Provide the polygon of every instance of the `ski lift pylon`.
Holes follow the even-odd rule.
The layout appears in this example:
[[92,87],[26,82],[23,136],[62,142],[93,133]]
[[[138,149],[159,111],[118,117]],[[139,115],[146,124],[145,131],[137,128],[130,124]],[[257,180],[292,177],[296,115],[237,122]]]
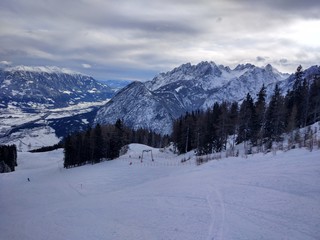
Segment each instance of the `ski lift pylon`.
[[141,162],[143,162],[143,157],[145,152],[151,152],[151,157],[152,161],[154,161],[153,154],[151,149],[147,149],[149,150],[142,150]]

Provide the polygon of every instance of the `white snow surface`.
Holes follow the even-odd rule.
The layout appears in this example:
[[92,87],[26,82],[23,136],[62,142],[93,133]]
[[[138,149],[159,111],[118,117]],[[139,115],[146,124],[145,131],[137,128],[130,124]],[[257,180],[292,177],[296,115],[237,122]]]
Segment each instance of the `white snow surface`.
[[[258,154],[244,158],[224,158],[220,160],[214,160],[199,166],[195,166],[193,154],[178,156],[167,150],[153,149],[143,145],[131,144],[129,152],[116,160],[69,169],[63,169],[63,154],[61,150],[45,153],[20,153],[18,157],[18,166],[15,172],[0,175],[0,239],[32,240],[36,239],[59,240],[110,239],[114,240],[135,239],[193,239],[269,239],[320,239],[320,150],[311,152],[301,148],[285,152]],[[152,149],[154,163],[149,152],[145,153],[142,164],[139,158],[143,150]],[[181,158],[190,158],[187,162],[181,163]]]

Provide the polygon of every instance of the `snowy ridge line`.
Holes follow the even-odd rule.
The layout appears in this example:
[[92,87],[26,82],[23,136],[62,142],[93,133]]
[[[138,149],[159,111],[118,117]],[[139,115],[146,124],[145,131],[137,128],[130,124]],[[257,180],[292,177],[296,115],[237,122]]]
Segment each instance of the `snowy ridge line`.
[[87,76],[87,75],[65,68],[60,68],[56,66],[32,66],[18,65],[20,66],[9,67],[5,67],[4,70],[7,71],[13,72],[16,71],[28,72],[45,73],[51,73],[49,74],[56,73],[73,75],[80,75]]

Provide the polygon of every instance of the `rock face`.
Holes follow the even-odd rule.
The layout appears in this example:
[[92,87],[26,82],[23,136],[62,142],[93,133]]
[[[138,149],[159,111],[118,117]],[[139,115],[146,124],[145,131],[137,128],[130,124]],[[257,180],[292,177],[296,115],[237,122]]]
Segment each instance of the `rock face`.
[[118,119],[122,119],[127,125],[135,128],[136,129],[141,128],[153,130],[160,129],[168,133],[171,128],[171,121],[175,118],[181,115],[183,111],[178,112],[174,109],[183,109],[183,106],[175,107],[180,104],[176,98],[172,97],[166,97],[167,94],[161,94],[151,91],[141,82],[134,82],[122,90],[110,101],[103,107],[98,112],[95,119],[95,123],[113,123]]
[[58,108],[65,107],[82,102],[95,102],[105,100],[112,97],[114,93],[109,86],[100,83],[91,77],[65,69],[61,69],[56,67],[35,67],[19,66],[17,67],[10,67],[0,70],[0,108],[7,108],[9,104],[26,110],[33,110],[39,108]]
[[[184,64],[166,73],[161,73],[152,80],[144,83],[138,82],[134,82],[118,93],[114,98],[98,111],[95,119],[95,123],[105,124],[106,123],[113,123],[119,118],[123,120],[125,124],[136,129],[141,128],[149,129],[164,134],[170,134],[172,130],[172,121],[186,112],[201,109],[206,109],[212,106],[215,102],[230,101],[236,101],[241,102],[248,92],[249,92],[254,99],[264,83],[267,88],[267,94],[271,95],[277,82],[285,93],[292,85],[293,76],[288,74],[281,73],[274,68],[269,64],[264,67],[257,67],[251,64],[239,65],[235,68],[231,69],[222,65],[217,65],[213,62],[202,62],[196,65]],[[320,73],[319,67],[315,66],[305,71],[305,75],[316,72]]]

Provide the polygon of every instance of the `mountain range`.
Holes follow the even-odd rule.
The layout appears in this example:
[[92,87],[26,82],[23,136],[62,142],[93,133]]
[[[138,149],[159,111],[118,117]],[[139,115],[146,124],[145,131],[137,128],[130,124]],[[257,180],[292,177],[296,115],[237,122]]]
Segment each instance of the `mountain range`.
[[[120,90],[115,90],[89,76],[68,70],[55,67],[29,67],[25,66],[9,67],[0,70],[0,143],[21,144],[28,147],[31,143],[38,146],[50,144],[42,139],[36,143],[31,140],[41,136],[45,133],[58,139],[71,132],[83,130],[89,126],[96,124],[115,123],[117,119],[122,119],[126,125],[135,129],[144,128],[163,134],[170,134],[172,130],[172,121],[185,113],[200,109],[204,110],[212,106],[215,102],[230,101],[241,102],[248,92],[255,98],[262,85],[266,86],[268,99],[272,95],[275,84],[279,85],[284,94],[293,86],[294,74],[283,74],[269,64],[263,67],[258,67],[251,64],[240,64],[233,69],[227,66],[218,65],[213,62],[202,62],[195,65],[187,63],[165,73],[160,73],[151,80],[146,82],[133,82]],[[313,66],[303,72],[304,78],[309,79],[320,72],[320,66]]]
[[[106,123],[114,123],[118,118],[123,120],[125,124],[136,129],[141,128],[146,128],[164,134],[170,134],[172,130],[172,121],[185,113],[200,109],[204,110],[212,106],[215,102],[232,101],[241,102],[248,92],[254,99],[264,83],[267,90],[267,96],[269,99],[273,92],[275,85],[278,83],[283,93],[292,87],[294,79],[294,75],[285,74],[280,72],[269,64],[264,67],[258,67],[251,64],[241,64],[233,69],[229,67],[221,65],[217,65],[213,62],[202,62],[196,65],[184,64],[168,72],[159,74],[150,81],[144,82],[135,82],[129,85],[116,94],[106,105],[99,109],[95,119],[95,123],[105,124]],[[313,76],[315,73],[320,74],[320,69],[317,65],[304,71],[304,77]]]
[[114,91],[107,85],[98,82],[90,76],[68,70],[55,67],[38,67],[18,66],[16,67],[8,67],[0,70],[0,107],[6,108],[10,105],[16,106],[27,111],[29,110],[33,111],[36,109],[49,109],[66,107],[83,102],[96,102],[105,100],[112,97],[114,95]]
[[0,144],[16,144],[21,149],[31,149],[54,144],[69,133],[84,130],[92,124],[98,108],[111,98],[115,94],[115,90],[89,76],[63,68],[49,66],[43,67],[18,66],[0,69]]

